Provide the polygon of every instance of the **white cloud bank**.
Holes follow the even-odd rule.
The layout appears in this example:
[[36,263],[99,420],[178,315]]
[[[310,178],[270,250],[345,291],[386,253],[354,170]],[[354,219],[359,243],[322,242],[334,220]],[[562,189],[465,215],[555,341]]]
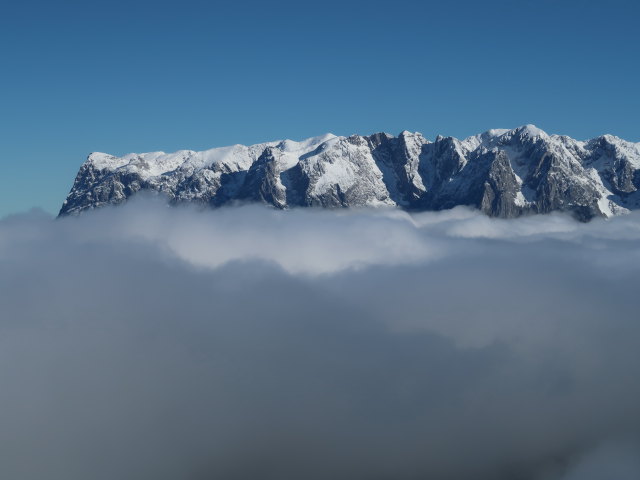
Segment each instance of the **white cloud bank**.
[[636,454],[640,430],[640,337],[638,281],[640,270],[640,215],[582,224],[561,216],[540,216],[508,221],[490,219],[466,210],[410,215],[396,211],[277,211],[248,207],[213,210],[169,209],[143,199],[128,205],[55,221],[39,212],[0,219],[0,478],[27,480],[333,479],[554,480],[638,479],[640,475]]

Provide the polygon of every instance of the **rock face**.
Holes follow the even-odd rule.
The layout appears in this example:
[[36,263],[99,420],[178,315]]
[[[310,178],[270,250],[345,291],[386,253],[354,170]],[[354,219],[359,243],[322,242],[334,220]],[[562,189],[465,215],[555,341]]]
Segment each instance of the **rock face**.
[[451,137],[439,137],[432,143],[418,133],[403,132],[396,137],[383,133],[366,136],[338,137],[330,134],[298,142],[288,140],[248,146],[237,145],[200,152],[184,151],[168,154],[157,152],[116,157],[94,152],[81,167],[71,190],[60,211],[60,215],[78,214],[84,210],[121,203],[141,190],[161,193],[173,204],[188,202],[214,207],[240,202],[259,202],[279,208],[306,207],[326,207],[396,206],[409,210],[441,210],[463,205],[477,208],[491,216],[509,218],[525,214],[566,211],[585,221],[594,217],[620,214],[640,207],[640,143],[630,143],[608,134],[588,141],[578,141],[565,136],[549,135],[531,124],[511,130],[491,130],[461,141]]

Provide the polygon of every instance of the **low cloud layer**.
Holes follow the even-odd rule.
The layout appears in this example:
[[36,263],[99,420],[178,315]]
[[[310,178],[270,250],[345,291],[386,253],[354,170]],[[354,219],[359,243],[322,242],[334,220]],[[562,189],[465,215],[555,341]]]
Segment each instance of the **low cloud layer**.
[[191,208],[168,208],[142,198],[124,206],[57,220],[37,212],[0,219],[0,479],[33,480],[331,479],[340,480],[587,480],[640,478],[640,332],[637,279],[640,273],[640,214],[582,224],[562,216],[538,216],[509,221],[492,219],[464,209],[413,215],[396,211],[274,211],[252,206],[201,212]]

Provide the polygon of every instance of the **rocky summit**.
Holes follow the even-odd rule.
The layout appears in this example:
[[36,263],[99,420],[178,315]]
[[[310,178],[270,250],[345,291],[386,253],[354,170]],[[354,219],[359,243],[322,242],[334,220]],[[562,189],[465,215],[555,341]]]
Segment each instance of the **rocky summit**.
[[102,153],[92,153],[80,168],[72,188],[60,210],[60,215],[73,215],[102,206],[120,204],[141,190],[161,193],[171,204],[192,203],[214,207],[239,203],[256,202],[283,209],[298,207],[398,207],[413,211],[448,209],[460,205],[474,207],[491,216],[505,218],[557,211],[568,212],[583,221],[600,216],[608,217],[640,208],[640,143],[631,143],[611,135],[604,135],[584,142],[565,136],[548,134],[531,124],[511,130],[493,130],[461,140],[440,136],[431,142],[418,133],[402,132],[397,137],[384,133],[343,137],[330,134],[297,142],[289,140],[271,142],[249,146],[237,145],[199,152],[184,150],[173,153],[153,152],[118,157]]

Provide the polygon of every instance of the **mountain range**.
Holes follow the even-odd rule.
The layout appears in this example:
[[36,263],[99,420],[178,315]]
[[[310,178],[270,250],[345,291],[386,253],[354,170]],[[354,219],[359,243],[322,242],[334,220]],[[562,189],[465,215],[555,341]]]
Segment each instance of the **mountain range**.
[[397,136],[381,133],[365,136],[355,135],[347,137],[328,134],[299,142],[288,140],[269,142],[250,146],[238,145],[202,151],[181,150],[174,153],[155,152],[117,156],[93,152],[82,165],[60,212],[61,216],[78,214],[89,209],[122,203],[141,190],[161,193],[170,204],[193,203],[213,207],[254,201],[282,209],[298,207],[399,207],[410,211],[441,210],[463,205],[476,208],[493,217],[510,218],[528,214],[564,211],[583,221],[596,217],[618,215],[640,207],[640,145],[607,134],[584,142],[560,135],[550,135],[531,124],[514,129],[494,129],[462,140],[440,136],[431,142],[418,133],[403,131]]

